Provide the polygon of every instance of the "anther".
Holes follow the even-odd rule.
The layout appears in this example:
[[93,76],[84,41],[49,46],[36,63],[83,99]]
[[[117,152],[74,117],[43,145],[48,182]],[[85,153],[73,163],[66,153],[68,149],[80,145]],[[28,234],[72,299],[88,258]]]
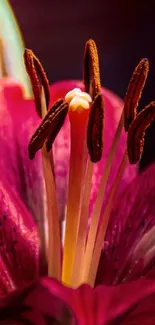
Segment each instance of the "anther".
[[103,145],[103,134],[104,114],[104,103],[103,98],[101,94],[98,94],[95,98],[92,104],[92,106],[90,110],[88,125],[87,132],[87,145],[91,161],[93,162],[97,162],[101,159],[102,155]]
[[47,138],[51,139],[50,140],[48,144],[48,151],[50,150],[49,143],[51,147],[58,133],[64,122],[66,115],[68,111],[68,103],[64,102],[62,98],[56,102],[48,112],[40,125],[33,135],[30,141],[28,148],[29,155],[30,159],[33,159],[36,153],[39,149],[41,149]]
[[134,71],[130,81],[129,84],[126,94],[124,104],[124,123],[125,131],[128,131],[129,126],[136,116],[137,113],[136,110],[138,106],[146,80],[148,75],[149,67],[149,61],[146,59],[142,59],[137,66]]
[[137,163],[140,159],[143,151],[144,141],[145,132],[148,127],[149,127],[150,123],[154,120],[155,116],[155,102],[152,102],[142,110],[133,121],[130,126],[128,132],[127,142],[128,154],[129,160],[131,164],[133,164]]
[[36,110],[40,118],[42,117],[41,104],[41,83],[42,85],[44,90],[46,102],[47,109],[48,108],[50,99],[49,84],[47,77],[43,68],[39,60],[30,49],[25,49],[24,55],[24,59],[27,73],[28,73],[31,83],[33,91],[35,102]]
[[85,91],[90,94],[93,100],[94,100],[95,96],[101,91],[100,74],[99,69],[99,62],[97,48],[95,42],[91,39],[86,42],[84,57],[84,79]]

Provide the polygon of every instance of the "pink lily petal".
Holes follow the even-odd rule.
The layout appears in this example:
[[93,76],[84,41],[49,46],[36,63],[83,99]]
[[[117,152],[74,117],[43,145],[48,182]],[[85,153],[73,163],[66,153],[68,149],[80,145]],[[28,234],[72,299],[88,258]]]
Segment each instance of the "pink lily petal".
[[[125,189],[125,190],[118,195],[115,200],[111,217],[106,236],[104,248],[100,262],[100,266],[98,272],[97,283],[115,284],[124,281],[132,281],[141,276],[147,274],[150,268],[154,265],[155,261],[154,237],[155,213],[155,202],[154,198],[155,186],[155,163],[149,167],[140,175],[135,178]],[[147,237],[143,237],[148,233],[149,242]]]
[[40,219],[43,214],[44,205],[43,202],[44,197],[43,186],[43,182],[40,153],[38,154],[35,160],[31,162],[29,159],[27,149],[29,140],[38,124],[39,120],[35,111],[33,101],[24,99],[23,91],[20,85],[10,78],[1,79],[0,84],[0,98],[1,106],[0,110],[1,118],[0,130],[1,152],[0,167],[11,185],[17,192],[21,199],[36,219]]
[[61,284],[55,281],[51,280],[51,286],[48,278],[43,280],[44,285],[48,285],[48,287],[51,293],[52,294],[66,302],[73,312],[77,318],[78,324],[83,325],[90,325],[115,324],[119,324],[119,319],[126,319],[126,315],[135,310],[135,314],[137,305],[140,307],[144,300],[149,299],[150,303],[152,297],[155,297],[155,281],[150,281],[146,279],[142,279],[137,281],[130,284],[124,284],[116,286],[109,287],[105,286],[99,286],[93,289],[87,285],[83,285],[76,290],[62,286]]
[[145,298],[135,309],[134,311],[129,314],[126,315],[125,320],[120,324],[125,325],[138,325],[136,324],[145,325],[154,325],[155,323],[155,317],[154,306],[155,296],[154,294],[149,297]]
[[31,216],[26,209],[23,203],[13,189],[10,188],[9,184],[1,175],[0,184],[0,294],[10,292],[37,278],[38,272],[39,241],[37,231],[35,225]]
[[146,279],[139,280],[130,284],[124,284],[112,287],[100,286],[94,289],[93,289],[87,285],[83,285],[76,290],[65,287],[55,280],[48,278],[42,278],[39,282],[33,283],[26,288],[11,295],[0,299],[0,321],[12,320],[24,324],[37,324],[41,325],[52,324],[52,320],[54,320],[61,324],[70,324],[89,325],[120,324],[129,324],[128,319],[130,320],[138,318],[146,301],[147,311],[152,311],[150,317],[154,317],[155,313],[152,308],[155,295],[155,281],[150,281]]
[[52,293],[49,289],[51,285],[50,279],[48,279],[46,284],[44,284],[44,281],[36,282],[31,283],[31,284],[23,289],[18,290],[9,296],[4,297],[0,297],[0,325],[2,320],[4,324],[12,323],[21,324],[42,325],[61,324],[59,325],[72,324],[76,324],[74,315],[70,309],[64,301]]

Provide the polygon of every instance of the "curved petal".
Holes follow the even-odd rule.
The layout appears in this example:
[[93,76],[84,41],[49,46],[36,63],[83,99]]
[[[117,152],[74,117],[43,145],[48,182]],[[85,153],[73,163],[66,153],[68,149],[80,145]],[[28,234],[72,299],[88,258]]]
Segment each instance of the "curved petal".
[[35,225],[31,216],[26,209],[24,205],[14,190],[11,189],[7,181],[2,180],[2,176],[1,175],[0,184],[0,294],[10,292],[31,281],[38,276],[38,265],[39,247],[39,243],[38,234]]
[[155,311],[154,306],[155,296],[154,294],[149,297],[145,298],[133,311],[125,316],[123,321],[120,323],[123,325],[138,325],[136,324],[145,325],[154,325],[155,323]]
[[61,299],[51,292],[50,288],[51,284],[49,278],[45,284],[43,281],[31,283],[31,284],[23,289],[19,290],[15,292],[11,295],[4,298],[0,297],[0,322],[3,321],[3,324],[13,323],[16,322],[16,324],[46,325],[57,324],[57,325],[74,324],[76,325],[76,320],[71,310],[67,304]]
[[1,119],[0,130],[0,144],[1,148],[0,167],[3,173],[11,185],[17,192],[21,199],[36,219],[39,219],[43,213],[44,206],[41,197],[44,198],[43,191],[43,181],[40,155],[32,162],[29,160],[28,155],[27,148],[29,140],[39,122],[37,115],[35,111],[33,101],[24,99],[24,95],[21,86],[8,77],[7,79],[1,79],[0,84],[0,101],[1,105],[0,110]]
[[[153,308],[153,302],[155,295],[155,281],[150,281],[146,279],[142,279],[131,284],[124,284],[116,286],[98,286],[97,288],[93,289],[87,285],[83,285],[75,290],[64,286],[55,280],[48,278],[42,278],[39,282],[35,282],[7,297],[0,297],[0,321],[6,322],[11,320],[25,324],[37,324],[41,325],[52,324],[54,321],[59,324],[73,324],[88,325],[119,324],[130,324],[128,320],[132,321],[134,319],[142,320],[142,318],[138,318],[142,311],[142,307],[144,306],[144,318],[147,322],[146,316],[154,318],[155,312]],[[149,311],[153,312],[149,315]]]
[[[90,325],[97,324],[95,325],[108,324],[120,324],[119,321],[121,319],[126,319],[126,315],[131,313],[130,311],[136,310],[137,305],[143,304],[144,299],[151,299],[152,295],[155,295],[155,281],[150,281],[146,279],[142,279],[131,284],[124,284],[116,286],[99,286],[93,289],[87,285],[82,285],[76,290],[62,286],[61,284],[53,280],[43,279],[42,282],[44,285],[48,286],[50,292],[57,297],[67,303],[77,318],[78,324],[83,325]],[[153,313],[155,316],[155,311]]]
[[97,279],[97,283],[115,284],[124,281],[132,281],[141,276],[147,274],[149,270],[155,263],[154,235],[155,229],[154,227],[155,223],[155,202],[154,198],[155,186],[155,163],[153,165],[147,168],[142,174],[138,176],[128,185],[124,191],[117,196],[114,205],[106,236],[104,248],[100,262]]

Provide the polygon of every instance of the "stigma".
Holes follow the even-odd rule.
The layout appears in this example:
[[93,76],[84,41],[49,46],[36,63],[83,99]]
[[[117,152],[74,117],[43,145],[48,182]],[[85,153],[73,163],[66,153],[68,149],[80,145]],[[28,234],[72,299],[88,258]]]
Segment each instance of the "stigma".
[[68,102],[69,106],[69,111],[76,111],[80,112],[84,110],[88,110],[90,108],[90,104],[92,101],[92,100],[91,96],[87,93],[80,90],[82,89],[78,88],[74,88],[74,89],[68,92],[65,97],[65,101]]

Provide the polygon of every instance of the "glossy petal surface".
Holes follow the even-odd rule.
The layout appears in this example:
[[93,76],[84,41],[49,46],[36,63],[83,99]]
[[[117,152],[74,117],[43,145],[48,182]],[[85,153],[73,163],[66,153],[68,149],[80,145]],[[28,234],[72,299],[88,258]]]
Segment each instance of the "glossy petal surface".
[[[104,250],[100,261],[100,265],[97,282],[99,283],[114,284],[126,281],[132,281],[140,277],[139,276],[147,274],[154,265],[155,257],[154,241],[155,209],[155,202],[154,198],[155,186],[155,165],[153,164],[140,175],[135,178],[116,198],[114,204],[108,229],[106,236]],[[147,234],[147,238],[143,236]]]
[[78,324],[83,325],[98,325],[111,324],[115,325],[117,324],[121,324],[120,320],[123,321],[132,315],[132,311],[138,318],[138,309],[140,310],[145,300],[149,302],[149,309],[153,302],[155,290],[155,282],[144,279],[139,280],[130,284],[124,284],[116,286],[111,287],[103,286],[99,286],[93,289],[87,285],[83,285],[76,290],[71,289],[63,286],[59,283],[48,279],[44,279],[42,283],[48,287],[51,294],[63,300],[71,309],[77,320]]
[[43,202],[44,198],[43,187],[43,183],[40,154],[32,163],[29,159],[27,150],[28,142],[39,122],[37,115],[35,111],[33,101],[24,99],[23,91],[20,85],[16,83],[11,79],[1,79],[0,84],[0,100],[1,104],[0,111],[1,120],[0,129],[0,139],[1,149],[0,166],[3,173],[11,185],[36,219],[39,219],[43,212]]
[[18,324],[41,325],[61,324],[98,325],[106,325],[153,324],[155,312],[153,308],[155,293],[155,282],[144,279],[139,280],[130,284],[124,284],[112,287],[100,286],[94,289],[93,289],[87,285],[84,285],[75,290],[65,287],[52,279],[46,278],[42,278],[39,282],[35,282],[24,288],[25,289],[18,290],[8,297],[0,297],[0,320],[5,324],[12,321]]
[[31,283],[30,285],[20,290],[18,290],[11,295],[4,298],[0,297],[0,324],[2,320],[4,325],[10,323],[12,324],[17,323],[15,324],[41,325],[45,325],[58,324],[62,325],[71,324],[76,324],[75,318],[71,310],[64,301],[51,292],[50,288],[51,286],[51,282],[48,278],[45,284],[43,281]]
[[31,216],[18,196],[15,191],[11,189],[7,181],[3,179],[1,175],[0,184],[0,294],[10,292],[22,286],[35,279],[38,275],[38,266],[39,244],[39,240],[37,232],[36,227]]

